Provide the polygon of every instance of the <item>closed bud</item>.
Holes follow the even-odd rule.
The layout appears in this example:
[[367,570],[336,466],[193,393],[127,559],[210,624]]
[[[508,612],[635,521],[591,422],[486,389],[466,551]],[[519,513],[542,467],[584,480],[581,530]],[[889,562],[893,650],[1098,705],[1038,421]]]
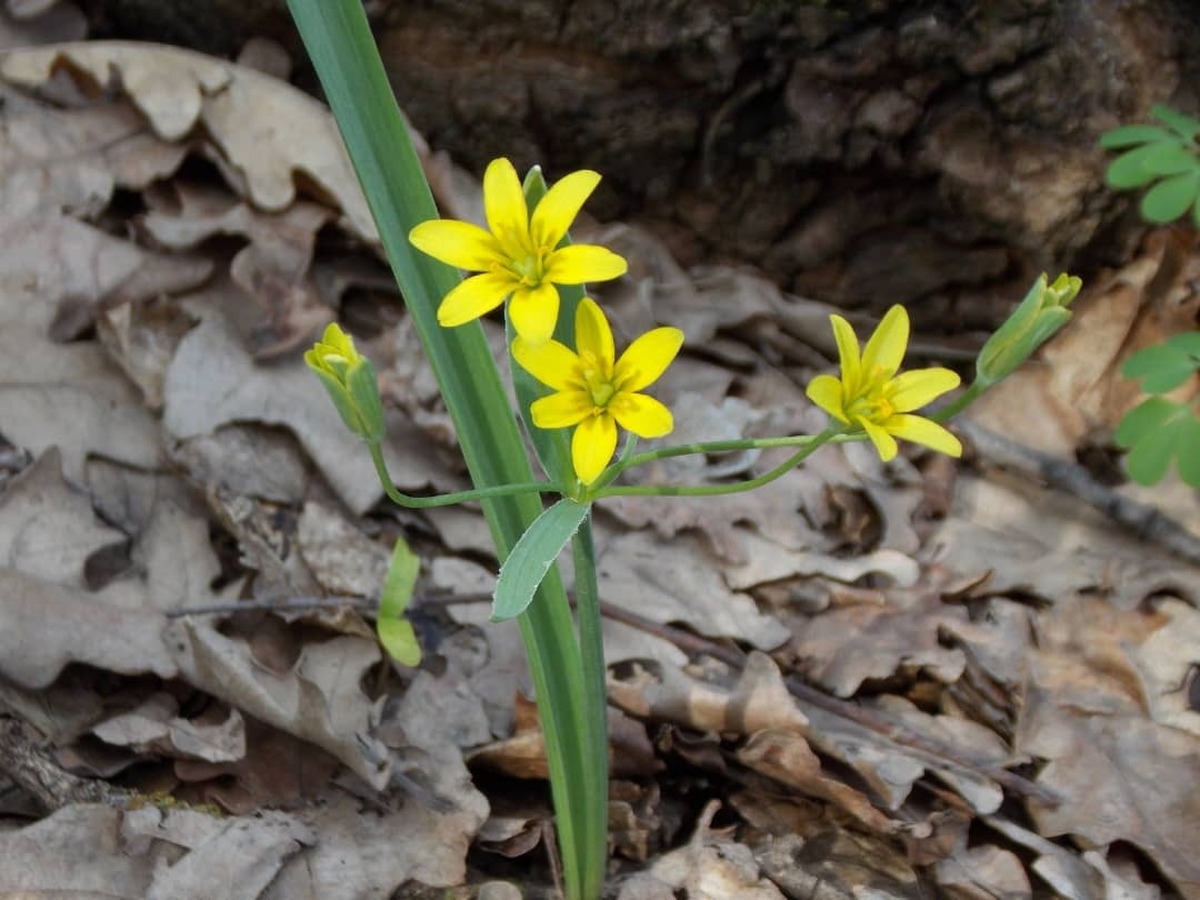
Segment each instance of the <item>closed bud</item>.
[[1083,286],[1080,278],[1063,273],[1058,276],[1052,284],[1048,284],[1046,274],[1040,275],[1023,300],[996,332],[991,336],[982,349],[976,363],[977,381],[984,386],[990,386],[1010,374],[1023,363],[1070,319],[1071,313],[1067,307]]
[[321,340],[305,353],[305,362],[323,383],[348,429],[368,441],[380,441],[384,432],[384,418],[375,372],[369,360],[359,354],[350,337],[334,322],[326,328]]

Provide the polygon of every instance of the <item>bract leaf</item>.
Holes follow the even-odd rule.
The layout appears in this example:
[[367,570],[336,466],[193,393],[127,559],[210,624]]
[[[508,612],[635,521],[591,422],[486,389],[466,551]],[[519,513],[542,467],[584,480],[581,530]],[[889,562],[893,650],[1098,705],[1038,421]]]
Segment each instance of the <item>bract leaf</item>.
[[411,623],[403,617],[412,596],[421,561],[411,550],[403,538],[397,537],[381,597],[376,626],[378,637],[385,650],[402,665],[417,666],[421,658],[421,648]]
[[576,532],[589,512],[591,504],[583,504],[564,498],[543,512],[520,538],[501,568],[496,586],[491,619],[496,622],[512,618],[525,611],[550,567]]

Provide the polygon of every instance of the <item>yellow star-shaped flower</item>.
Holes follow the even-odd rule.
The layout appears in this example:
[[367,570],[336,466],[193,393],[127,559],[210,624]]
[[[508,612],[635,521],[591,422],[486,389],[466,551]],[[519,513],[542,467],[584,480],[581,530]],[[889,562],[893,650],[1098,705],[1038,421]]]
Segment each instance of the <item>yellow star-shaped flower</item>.
[[577,477],[585,486],[597,480],[616,450],[618,425],[643,438],[663,437],[673,429],[673,415],[662,402],[639,392],[659,378],[679,352],[685,335],[675,327],[658,327],[635,339],[617,360],[612,331],[597,303],[585,297],[577,307],[575,329],[578,353],[552,339],[537,346],[519,337],[513,344],[513,359],[540,381],[556,391],[533,402],[530,413],[537,428],[551,429],[575,426],[571,444],[572,460]]
[[531,345],[549,341],[557,321],[559,302],[556,284],[574,285],[617,278],[628,269],[624,258],[605,248],[593,245],[559,246],[581,208],[601,179],[597,173],[585,170],[570,173],[552,186],[530,214],[516,170],[506,158],[490,162],[483,179],[484,210],[490,231],[468,222],[453,220],[432,220],[418,224],[410,233],[410,243],[427,254],[459,269],[481,273],[468,278],[445,296],[438,310],[438,322],[447,328],[463,324],[490,312],[510,298],[509,315],[517,334]]
[[860,355],[859,341],[851,325],[842,316],[832,315],[831,320],[840,357],[841,378],[820,374],[809,383],[806,392],[811,400],[835,419],[865,432],[885,462],[894,458],[898,451],[897,438],[914,442],[956,457],[962,454],[961,442],[944,427],[926,418],[911,414],[940,395],[958,386],[961,378],[951,370],[936,367],[897,373],[906,350],[909,337],[909,320],[905,308],[896,304],[888,311]]

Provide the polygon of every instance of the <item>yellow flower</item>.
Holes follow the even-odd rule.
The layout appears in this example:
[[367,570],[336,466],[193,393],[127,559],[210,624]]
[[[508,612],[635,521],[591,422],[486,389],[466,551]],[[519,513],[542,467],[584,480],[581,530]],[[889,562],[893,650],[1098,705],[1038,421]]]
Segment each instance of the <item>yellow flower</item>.
[[490,232],[471,223],[453,220],[432,220],[418,224],[410,233],[410,242],[424,253],[462,270],[478,272],[445,295],[438,310],[438,322],[447,328],[463,324],[490,312],[511,297],[509,314],[517,334],[532,345],[549,341],[557,321],[559,298],[555,284],[574,285],[617,278],[628,270],[625,259],[605,248],[592,245],[559,246],[580,209],[601,180],[599,174],[584,169],[567,175],[549,189],[530,215],[520,181],[512,164],[506,158],[490,162],[483,179],[484,208]]
[[369,441],[379,440],[383,437],[385,422],[375,372],[371,363],[357,351],[351,338],[334,322],[326,327],[321,340],[305,353],[304,358],[307,365],[321,380],[348,429]]
[[828,375],[817,376],[808,385],[806,393],[814,403],[840,422],[857,427],[866,433],[885,462],[891,459],[899,452],[895,438],[912,441],[953,456],[961,456],[962,448],[958,439],[942,426],[926,418],[910,414],[958,385],[961,377],[948,369],[937,367],[910,371],[896,375],[908,344],[909,322],[906,310],[897,304],[889,310],[869,340],[860,357],[859,343],[851,325],[842,316],[832,315],[831,320],[840,357],[841,379]]
[[554,340],[535,345],[519,337],[513,344],[513,356],[521,366],[557,393],[535,400],[531,406],[532,421],[538,428],[549,429],[576,426],[570,447],[576,475],[585,485],[596,481],[616,450],[618,425],[645,439],[667,435],[673,428],[672,414],[663,403],[639,392],[660,377],[680,350],[684,337],[682,331],[673,327],[658,327],[637,338],[617,360],[611,328],[599,306],[588,297],[577,306],[575,327],[578,353]]

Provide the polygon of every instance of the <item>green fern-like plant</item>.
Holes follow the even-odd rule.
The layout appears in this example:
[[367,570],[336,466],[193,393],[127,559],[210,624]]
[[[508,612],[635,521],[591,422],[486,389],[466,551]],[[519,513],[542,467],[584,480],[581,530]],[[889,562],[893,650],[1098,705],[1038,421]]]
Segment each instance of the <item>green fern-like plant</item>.
[[1142,390],[1151,395],[1123,417],[1114,436],[1116,443],[1127,450],[1126,467],[1131,478],[1138,484],[1150,485],[1162,480],[1174,459],[1182,481],[1200,489],[1200,418],[1192,404],[1173,401],[1163,395],[1181,386],[1200,369],[1200,332],[1185,332],[1171,337],[1162,343],[1145,348],[1129,358],[1121,369],[1126,378],[1142,379]]
[[1119,127],[1104,134],[1099,141],[1102,148],[1122,152],[1107,168],[1106,182],[1110,187],[1121,190],[1149,187],[1140,204],[1141,215],[1146,221],[1157,224],[1173,222],[1190,211],[1194,223],[1200,228],[1200,121],[1163,105],[1155,105],[1151,112],[1163,125],[1131,125]]
[[[1163,396],[1181,386],[1200,369],[1200,332],[1186,332],[1142,350],[1130,357],[1121,369],[1124,377],[1142,380],[1142,390],[1150,396],[1124,415],[1113,437],[1117,445],[1127,450],[1126,469],[1134,482],[1147,486],[1162,480],[1174,460],[1183,482],[1200,489],[1200,419],[1193,404],[1178,402]],[[1200,229],[1200,120],[1159,104],[1150,111],[1162,125],[1127,125],[1107,132],[1100,138],[1100,147],[1121,153],[1107,168],[1106,183],[1116,189],[1148,188],[1139,205],[1142,218],[1157,225],[1173,222],[1191,211],[1192,222]]]

